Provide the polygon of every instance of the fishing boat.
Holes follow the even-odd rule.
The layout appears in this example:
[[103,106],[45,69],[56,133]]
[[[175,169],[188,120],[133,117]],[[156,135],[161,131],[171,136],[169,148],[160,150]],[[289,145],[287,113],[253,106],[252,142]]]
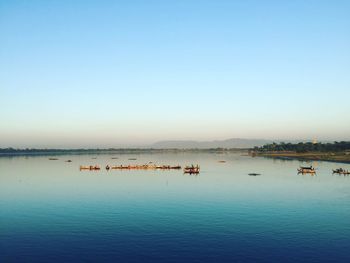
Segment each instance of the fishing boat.
[[258,173],[250,173],[247,175],[252,176],[260,176],[262,174]]
[[162,170],[166,170],[170,169],[170,166],[168,165],[163,165],[159,166],[156,166],[156,168]]
[[299,173],[306,174],[304,173],[315,174],[316,172],[316,171],[314,167],[310,166],[305,167],[301,166],[298,170],[297,168],[298,173]]
[[121,169],[119,170],[126,169],[130,169],[131,168],[129,164],[129,166],[125,166],[122,165],[118,166],[111,166],[111,170],[112,169],[116,170],[114,169]]
[[189,174],[199,174],[200,172],[200,168],[198,164],[196,166],[192,165],[190,166],[186,166],[184,169],[184,173]]
[[342,168],[338,168],[338,169],[333,170],[333,173],[341,174],[345,175],[349,175],[350,173],[349,171]]
[[80,166],[80,171],[83,170],[91,170],[89,171],[96,170],[100,170],[101,168],[97,165],[93,165],[95,166],[91,165],[89,166]]

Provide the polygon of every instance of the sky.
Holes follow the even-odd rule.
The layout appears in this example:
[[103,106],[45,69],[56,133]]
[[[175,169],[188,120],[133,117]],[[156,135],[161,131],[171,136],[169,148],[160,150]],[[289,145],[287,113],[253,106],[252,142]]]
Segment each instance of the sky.
[[163,140],[208,140],[234,138],[350,140],[350,1],[247,1],[194,1],[188,0],[160,1],[6,1],[0,0],[0,147],[113,147],[123,145],[141,145]]

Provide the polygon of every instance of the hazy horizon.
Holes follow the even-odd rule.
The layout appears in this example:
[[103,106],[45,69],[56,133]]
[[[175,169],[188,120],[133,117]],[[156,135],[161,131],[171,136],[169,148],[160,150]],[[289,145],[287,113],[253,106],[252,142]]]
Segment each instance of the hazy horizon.
[[350,15],[350,1],[295,1],[291,2],[271,1],[126,1],[0,1],[0,105],[0,147],[54,147],[61,148],[134,146],[149,144],[164,140],[220,140],[232,138],[260,138],[274,140],[350,140],[350,125],[347,100],[350,96]]
[[[66,144],[62,144],[62,142],[55,143],[41,144],[21,143],[10,145],[0,145],[0,148],[12,148],[23,149],[27,148],[48,149],[84,149],[93,148],[97,149],[120,148],[153,148],[157,149],[178,148],[180,149],[185,148],[191,149],[192,148],[198,148],[195,146],[192,147],[193,143],[197,143],[201,146],[199,148],[203,149],[216,147],[233,148],[251,148],[255,146],[262,146],[262,145],[274,142],[278,143],[282,142],[287,143],[310,142],[316,141],[321,143],[325,143],[337,141],[347,141],[347,139],[331,140],[333,139],[323,140],[318,140],[309,138],[301,139],[282,139],[274,138],[276,139],[253,138],[226,138],[224,139],[202,140],[189,139],[179,140],[166,140],[152,141],[148,143],[139,144],[135,143],[118,143],[113,144],[109,143],[103,144],[94,143],[96,144],[87,143],[83,146],[80,142],[75,144],[73,143]],[[242,140],[244,144],[249,144],[250,146],[233,147],[225,145],[221,146],[216,146],[216,144],[221,145],[223,142],[231,140]],[[202,146],[207,144],[209,143],[213,146],[206,147]],[[168,146],[169,143],[176,146]],[[186,147],[181,145],[188,145]]]

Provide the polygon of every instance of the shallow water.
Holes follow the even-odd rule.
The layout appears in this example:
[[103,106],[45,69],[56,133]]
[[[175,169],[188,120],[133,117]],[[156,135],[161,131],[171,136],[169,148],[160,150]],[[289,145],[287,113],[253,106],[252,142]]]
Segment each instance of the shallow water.
[[[297,161],[285,161],[262,158],[253,158],[236,154],[212,154],[168,153],[170,154],[77,155],[56,157],[60,160],[51,161],[46,157],[0,157],[0,262],[99,262],[103,261],[122,262],[142,261],[161,262],[296,262],[350,262],[350,176],[332,175],[331,170],[340,167],[350,170],[350,165],[325,162],[313,162],[317,169],[317,176],[299,175],[295,172],[298,166],[307,164]],[[79,171],[79,165],[100,164],[100,165],[143,164],[151,161],[160,164],[201,164],[201,175],[185,175],[180,171]],[[261,173],[261,176],[248,176],[252,172]],[[219,164],[218,160],[227,160]],[[63,162],[70,159],[71,163]]]

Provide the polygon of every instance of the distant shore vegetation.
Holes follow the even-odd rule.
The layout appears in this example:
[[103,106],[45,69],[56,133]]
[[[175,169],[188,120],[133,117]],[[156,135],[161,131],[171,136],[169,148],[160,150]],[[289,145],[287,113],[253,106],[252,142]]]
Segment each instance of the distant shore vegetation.
[[230,152],[247,151],[247,149],[227,148],[220,148],[198,149],[196,148],[192,149],[182,149],[172,148],[166,149],[144,148],[110,148],[104,149],[96,148],[84,149],[86,148],[78,149],[50,149],[28,148],[14,148],[11,147],[7,148],[0,148],[0,156],[30,155],[57,155],[80,154],[130,154],[153,153],[159,153],[194,152],[211,152],[215,153],[226,152]]
[[217,153],[250,151],[251,153],[255,153],[259,155],[278,154],[289,154],[294,153],[298,154],[315,153],[341,153],[349,155],[350,151],[350,141],[336,141],[332,143],[314,143],[310,142],[290,143],[284,143],[286,142],[266,144],[262,146],[257,146],[253,148],[209,148],[205,149],[199,148],[167,148],[163,149],[151,148],[86,148],[72,149],[26,148],[14,148],[10,147],[6,148],[0,148],[0,156],[32,155],[49,155],[92,154],[131,154],[154,153],[179,153],[183,152],[200,153]]
[[294,152],[298,153],[317,152],[339,152],[350,151],[350,141],[336,141],[332,143],[315,143],[311,142],[289,143],[283,143],[285,142],[278,143],[266,144],[260,147],[254,147],[254,151],[259,153],[274,152]]

